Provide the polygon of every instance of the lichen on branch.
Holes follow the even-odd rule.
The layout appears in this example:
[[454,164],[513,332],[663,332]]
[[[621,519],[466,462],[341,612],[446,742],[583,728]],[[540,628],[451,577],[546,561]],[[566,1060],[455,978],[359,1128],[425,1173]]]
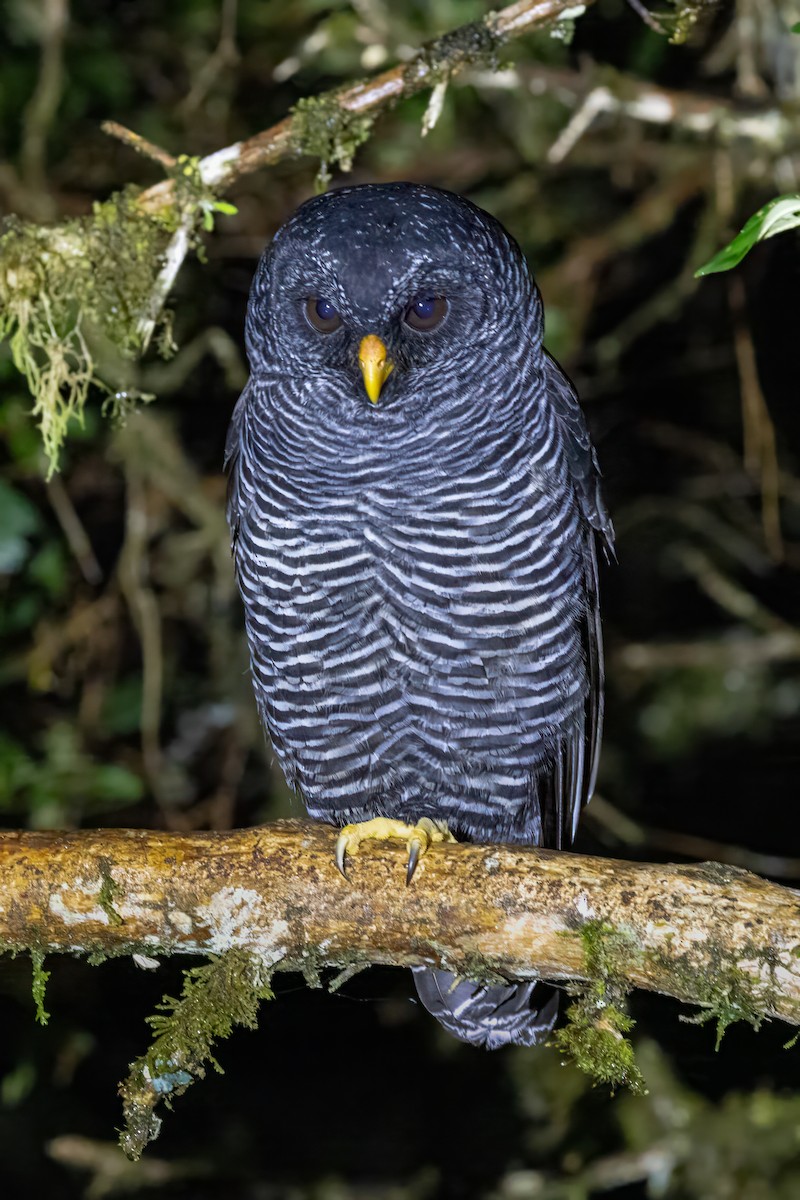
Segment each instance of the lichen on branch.
[[[143,344],[137,332],[138,313],[149,303],[160,259],[171,235],[168,221],[138,207],[136,189],[128,189],[93,207],[93,214],[50,227],[9,219],[0,235],[0,339],[8,339],[13,361],[25,379],[34,400],[33,414],[39,424],[50,475],[57,466],[70,421],[81,423],[90,386],[96,386],[113,412],[143,397],[125,379]],[[162,329],[169,320],[162,312]]]
[[373,115],[352,112],[338,102],[337,92],[327,92],[320,95],[303,98],[291,110],[293,140],[298,153],[318,158],[320,162],[316,180],[318,191],[324,191],[331,181],[331,166],[346,172],[351,170],[356,150],[369,138],[375,118]]
[[82,425],[86,401],[92,386],[102,395],[105,413],[120,418],[132,405],[152,398],[135,387],[133,366],[155,333],[161,354],[172,354],[171,313],[163,306],[168,288],[160,283],[176,235],[181,237],[180,265],[187,250],[200,247],[199,231],[213,226],[214,213],[235,211],[231,205],[218,200],[202,179],[197,159],[183,155],[176,160],[172,206],[155,212],[140,203],[141,189],[130,187],[93,206],[91,214],[51,226],[41,226],[11,217],[0,230],[0,341],[7,338],[15,366],[23,375],[35,402],[32,412],[40,427],[49,475],[58,467],[60,453],[72,420]]
[[92,962],[109,955],[132,954],[149,966],[166,954],[211,955],[209,966],[190,971],[181,1000],[169,1000],[153,1023],[157,1037],[124,1086],[130,1152],[137,1152],[157,1131],[156,1102],[176,1096],[204,1072],[214,1042],[237,1024],[252,1025],[274,971],[298,971],[316,985],[326,968],[350,973],[368,963],[439,966],[479,982],[541,978],[565,985],[576,999],[555,1046],[606,1083],[636,1088],[640,1083],[629,1041],[625,997],[635,986],[663,992],[699,1007],[701,1017],[716,1020],[718,1036],[733,1019],[758,1023],[775,1016],[800,1026],[800,894],[743,871],[711,864],[691,866],[634,863],[517,846],[442,845],[429,850],[407,888],[402,852],[388,843],[371,845],[352,860],[346,881],[333,861],[336,831],[319,823],[281,822],[266,827],[227,833],[182,834],[124,830],[0,834],[0,950],[34,952],[37,1008],[43,1010],[43,955],[55,952],[87,954]]
[[242,175],[301,152],[320,159],[319,184],[326,187],[333,165],[348,172],[357,148],[366,141],[378,114],[399,100],[450,79],[466,65],[493,65],[495,48],[532,29],[558,27],[561,16],[576,11],[572,0],[519,0],[481,20],[450,31],[423,47],[411,61],[371,77],[298,102],[288,117],[273,127],[202,159],[167,154],[130,131],[108,122],[106,130],[159,161],[169,178],[141,193],[131,187],[95,206],[91,215],[46,228],[12,219],[0,235],[0,340],[9,340],[14,363],[26,379],[41,432],[50,475],[54,471],[71,421],[81,422],[90,388],[98,387],[108,412],[118,415],[145,397],[134,387],[132,365],[160,330],[160,347],[166,352],[173,348],[166,299],[187,252],[198,246],[198,231],[212,227],[215,213],[236,211],[218,195]]

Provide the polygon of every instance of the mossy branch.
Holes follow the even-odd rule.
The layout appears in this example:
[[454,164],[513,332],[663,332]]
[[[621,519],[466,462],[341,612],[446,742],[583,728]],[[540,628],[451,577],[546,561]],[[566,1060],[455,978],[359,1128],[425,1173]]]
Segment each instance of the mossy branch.
[[800,1025],[800,894],[742,870],[711,864],[685,866],[644,864],[521,847],[437,846],[423,859],[411,887],[405,888],[401,851],[389,845],[369,844],[350,864],[348,881],[334,867],[334,831],[319,823],[280,822],[252,830],[184,835],[142,831],[0,834],[0,948],[48,953],[123,954],[218,954],[234,949],[248,952],[271,969],[344,968],[356,963],[442,966],[472,977],[543,978],[583,984],[613,977],[621,985],[658,991],[728,1016],[775,1017]]
[[[528,33],[569,22],[580,16],[594,0],[518,0],[504,8],[489,13],[482,19],[450,31],[424,45],[409,61],[372,76],[300,101],[286,118],[264,131],[199,160],[200,176],[206,185],[222,192],[241,177],[292,156],[308,154],[321,160],[323,175],[332,164],[348,170],[357,147],[368,137],[375,117],[400,101],[455,77],[466,68],[491,65],[502,46]],[[171,207],[174,182],[166,180],[143,193],[139,201],[149,212]]]
[[126,1149],[136,1155],[157,1132],[156,1104],[182,1092],[212,1062],[210,1046],[236,1023],[251,1025],[276,969],[299,971],[316,984],[324,968],[350,971],[371,963],[439,966],[479,981],[541,978],[562,983],[577,997],[555,1045],[611,1085],[641,1083],[625,1034],[632,1024],[623,1011],[626,993],[636,987],[666,993],[699,1007],[699,1020],[715,1020],[718,1038],[735,1019],[755,1025],[772,1016],[800,1026],[800,894],[738,869],[711,864],[687,866],[642,864],[520,847],[447,844],[430,849],[407,888],[402,848],[370,842],[349,864],[348,880],[334,866],[335,830],[317,823],[280,822],[270,826],[228,833],[177,834],[139,831],[0,834],[0,951],[31,951],[37,968],[36,1006],[43,1014],[45,954],[134,955],[141,966],[155,968],[160,955],[212,955],[212,963],[189,974],[182,999],[169,1001],[156,1022],[156,1040],[125,1083]]
[[90,386],[99,387],[113,412],[146,398],[135,390],[132,363],[146,350],[159,326],[163,327],[162,348],[172,347],[168,320],[164,323],[164,305],[186,255],[198,244],[201,230],[213,226],[215,212],[236,211],[217,197],[241,176],[290,156],[309,154],[320,159],[320,182],[326,183],[333,165],[349,171],[356,149],[369,137],[376,116],[397,101],[455,77],[465,66],[490,66],[499,47],[527,32],[572,20],[591,0],[576,8],[574,0],[518,0],[504,9],[448,33],[426,45],[406,64],[298,103],[288,117],[270,129],[200,159],[169,154],[111,121],[105,129],[159,162],[170,177],[142,193],[130,188],[95,207],[93,214],[49,228],[15,221],[0,236],[0,340],[8,339],[14,361],[33,395],[51,475],[56,468],[71,419],[81,420]]

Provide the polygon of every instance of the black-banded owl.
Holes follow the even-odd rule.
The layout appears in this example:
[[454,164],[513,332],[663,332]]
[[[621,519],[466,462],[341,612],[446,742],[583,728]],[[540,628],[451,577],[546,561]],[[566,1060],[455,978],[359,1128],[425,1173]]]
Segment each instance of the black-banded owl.
[[[251,376],[234,412],[227,449],[235,567],[245,609],[256,699],[278,760],[312,817],[342,824],[385,818],[409,824],[412,856],[445,826],[459,838],[561,847],[570,843],[594,784],[602,719],[603,674],[597,581],[597,541],[611,549],[612,528],[601,498],[596,460],[573,387],[544,347],[541,297],[518,246],[497,221],[461,197],[429,187],[398,183],[345,188],[310,200],[280,229],[258,264],[245,325]],[[489,1046],[536,1042],[551,1029],[557,1010],[556,992],[540,983],[479,986],[441,971],[417,969],[416,987],[425,1006],[458,1038]]]

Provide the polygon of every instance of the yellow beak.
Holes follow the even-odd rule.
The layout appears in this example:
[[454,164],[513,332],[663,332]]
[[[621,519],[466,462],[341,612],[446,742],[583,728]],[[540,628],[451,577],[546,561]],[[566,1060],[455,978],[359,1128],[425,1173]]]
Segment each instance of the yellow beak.
[[373,404],[377,403],[382,388],[393,368],[393,363],[387,360],[387,350],[382,340],[375,335],[368,335],[362,339],[359,349],[359,361],[367,394]]

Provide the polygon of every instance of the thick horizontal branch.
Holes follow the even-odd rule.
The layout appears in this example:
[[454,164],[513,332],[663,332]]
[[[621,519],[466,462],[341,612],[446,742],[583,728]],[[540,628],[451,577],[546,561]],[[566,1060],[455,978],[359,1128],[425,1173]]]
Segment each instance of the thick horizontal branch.
[[79,833],[9,833],[0,835],[0,947],[37,952],[171,954],[247,950],[270,969],[301,969],[313,975],[322,968],[368,963],[441,965],[473,978],[580,980],[611,976],[620,985],[654,990],[706,1006],[751,1017],[775,1016],[800,1025],[800,894],[738,869],[716,865],[651,865],[519,847],[456,845],[435,846],[421,862],[411,886],[406,888],[403,848],[385,843],[367,843],[349,865],[348,880],[334,867],[334,830],[316,823],[284,822],[241,832],[180,834],[113,830]]

